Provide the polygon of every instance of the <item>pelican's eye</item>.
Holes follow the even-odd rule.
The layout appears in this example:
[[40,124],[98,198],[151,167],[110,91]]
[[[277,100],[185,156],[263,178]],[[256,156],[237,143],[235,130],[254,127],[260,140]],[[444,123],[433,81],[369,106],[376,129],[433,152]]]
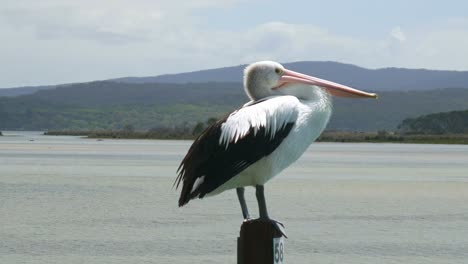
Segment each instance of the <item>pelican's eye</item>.
[[283,72],[284,71],[280,68],[275,68],[275,72],[279,75],[281,75]]

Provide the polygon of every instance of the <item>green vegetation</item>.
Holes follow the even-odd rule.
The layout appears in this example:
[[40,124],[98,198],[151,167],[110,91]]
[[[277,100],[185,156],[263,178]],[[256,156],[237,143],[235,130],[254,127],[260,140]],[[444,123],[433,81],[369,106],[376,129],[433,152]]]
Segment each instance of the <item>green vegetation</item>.
[[[240,83],[200,83],[178,84],[135,84],[104,81],[63,86],[53,89],[42,90],[33,94],[14,97],[0,97],[0,129],[13,130],[121,130],[127,125],[133,126],[136,131],[146,131],[156,128],[174,128],[186,124],[191,127],[209,117],[220,117],[237,108],[247,101]],[[431,113],[465,109],[468,98],[468,89],[443,89],[439,90],[401,92],[403,91],[381,92],[378,100],[361,100],[342,98],[334,98],[334,112],[328,127],[333,130],[350,131],[373,131],[382,130],[393,131],[403,119]]]
[[[220,116],[234,109],[240,105],[235,103],[245,101],[245,95],[238,92],[239,88],[237,84],[222,84],[218,89],[211,86],[206,87],[202,84],[189,84],[185,85],[173,84],[164,85],[154,84],[123,84],[108,82],[96,82],[92,83],[72,85],[60,88],[40,91],[32,95],[13,97],[0,97],[0,129],[21,130],[120,130],[127,125],[131,125],[137,130],[149,130],[155,128],[171,128],[187,123],[191,126],[209,116]],[[208,94],[209,89],[215,89],[214,93]],[[237,96],[231,92],[236,90]],[[211,103],[217,101],[216,105]]]
[[148,131],[140,131],[118,130],[106,130],[84,131],[69,130],[63,131],[48,131],[43,134],[48,135],[62,135],[85,136],[91,138],[101,138],[124,139],[194,139],[195,137],[190,131],[187,127],[182,127],[178,128],[162,128],[152,129]]
[[134,126],[135,130],[150,130],[154,128],[175,128],[183,125],[192,126],[200,120],[206,119],[206,116],[218,115],[220,116],[232,110],[228,107],[217,105],[210,106],[204,105],[196,105],[186,104],[141,106],[137,105],[127,106],[113,106],[97,108],[82,108],[78,107],[49,105],[45,103],[35,106],[30,106],[19,101],[18,104],[12,105],[8,112],[2,114],[0,108],[0,125],[2,129],[20,130],[121,130],[128,125]]
[[426,115],[420,117],[407,119],[403,120],[401,124],[398,127],[398,132],[406,134],[451,134],[468,134],[468,110],[463,111],[454,111],[442,113],[438,113]]
[[45,132],[44,135],[62,135],[85,136],[92,138],[103,138],[126,139],[194,139],[209,126],[216,122],[217,118],[210,118],[205,122],[199,122],[193,127],[189,126],[187,122],[179,126],[168,128],[153,128],[147,131],[136,131],[132,125],[126,125],[122,130],[93,130],[89,131],[79,130],[54,130]]
[[468,110],[463,111],[456,111],[437,113],[403,120],[399,126],[396,133],[382,130],[376,133],[336,132],[324,132],[317,141],[336,142],[387,142],[410,143],[454,144],[468,144]]
[[400,134],[384,131],[380,131],[376,133],[368,132],[325,132],[319,137],[318,142],[357,142],[380,143],[407,143],[430,144],[468,144],[468,134],[455,134],[433,135],[428,134],[422,135],[413,134],[411,135]]
[[[409,143],[432,144],[468,144],[468,134],[425,135],[402,135],[384,131],[380,131],[376,133],[368,132],[324,132],[317,140],[317,142],[336,142],[357,143],[361,142],[374,143]],[[44,133],[47,135],[64,135],[85,136],[91,138],[131,139],[188,139],[193,140],[198,135],[193,132],[198,128],[196,127],[191,130],[185,127],[170,129],[155,129],[147,131],[124,131],[126,130],[112,131],[103,130],[97,131],[49,131]]]
[[[317,140],[317,142],[342,142],[355,143],[359,142],[376,143],[411,143],[434,144],[468,144],[468,134],[455,134],[433,135],[409,135],[399,134],[382,130],[377,132],[353,132],[325,131]],[[204,122],[200,122],[191,128],[186,125],[173,128],[157,128],[146,131],[134,131],[133,127],[128,126],[122,130],[114,130],[84,131],[80,130],[76,131],[49,131],[44,133],[47,135],[63,135],[86,136],[90,138],[134,139],[195,139],[203,130],[216,121],[213,117]]]

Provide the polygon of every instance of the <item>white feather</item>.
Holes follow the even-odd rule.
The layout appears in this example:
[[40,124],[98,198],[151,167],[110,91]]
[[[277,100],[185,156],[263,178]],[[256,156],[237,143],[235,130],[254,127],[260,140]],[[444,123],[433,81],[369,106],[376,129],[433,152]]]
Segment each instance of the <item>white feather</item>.
[[225,146],[226,150],[230,143],[234,143],[246,136],[250,129],[254,128],[254,135],[258,132],[260,128],[264,127],[272,139],[275,136],[276,132],[282,128],[288,123],[295,122],[298,116],[297,105],[300,104],[299,99],[293,96],[275,96],[256,104],[249,103],[245,106],[237,111],[232,113],[222,125],[221,128],[221,135],[219,140],[219,144]]
[[[276,150],[269,155],[259,160],[237,175],[207,195],[208,196],[215,195],[229,189],[245,186],[249,186],[262,185],[298,159],[308,147],[321,133],[324,130],[332,112],[331,105],[324,94],[322,99],[316,102],[312,101],[300,101],[296,98],[290,101],[287,100],[275,102],[275,110],[282,112],[275,115],[274,116],[283,118],[270,118],[269,121],[275,121],[276,125],[275,132],[280,127],[287,123],[283,120],[295,120],[295,124],[292,130]],[[226,139],[232,131],[226,131]],[[272,123],[268,123],[268,127],[273,127]],[[291,114],[283,113],[288,110]],[[258,109],[264,109],[261,105]],[[237,119],[242,116],[236,116]]]
[[203,176],[196,179],[191,190],[191,193],[193,193],[204,181],[205,176],[203,174]]

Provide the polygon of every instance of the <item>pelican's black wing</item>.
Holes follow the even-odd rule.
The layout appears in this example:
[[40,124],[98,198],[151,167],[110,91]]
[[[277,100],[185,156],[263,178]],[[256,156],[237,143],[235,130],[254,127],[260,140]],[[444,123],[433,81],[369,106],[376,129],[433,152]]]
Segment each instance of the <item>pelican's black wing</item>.
[[293,127],[297,117],[297,111],[294,105],[298,102],[297,98],[290,96],[281,96],[250,104],[232,113],[209,127],[196,139],[178,168],[178,176],[175,183],[177,187],[183,182],[181,194],[179,200],[179,206],[185,205],[189,200],[197,197],[202,198],[260,159],[272,153],[290,132]]

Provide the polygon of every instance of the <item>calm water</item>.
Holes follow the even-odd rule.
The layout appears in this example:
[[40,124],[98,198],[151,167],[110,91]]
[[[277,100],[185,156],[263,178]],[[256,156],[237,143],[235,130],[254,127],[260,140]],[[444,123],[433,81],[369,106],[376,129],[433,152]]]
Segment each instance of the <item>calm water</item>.
[[[178,192],[172,189],[176,167],[190,145],[189,141],[94,140],[75,137],[48,137],[33,133],[5,132],[6,136],[0,138],[0,263],[236,263],[236,239],[242,219],[235,192],[231,191],[206,199],[193,201],[185,208],[177,208]],[[468,263],[468,146],[448,145],[349,144],[320,143],[311,146],[308,152],[293,166],[277,177],[265,187],[271,216],[283,222],[289,235],[286,245],[285,262],[293,263]],[[247,197],[253,216],[257,213],[253,189],[249,188]]]

